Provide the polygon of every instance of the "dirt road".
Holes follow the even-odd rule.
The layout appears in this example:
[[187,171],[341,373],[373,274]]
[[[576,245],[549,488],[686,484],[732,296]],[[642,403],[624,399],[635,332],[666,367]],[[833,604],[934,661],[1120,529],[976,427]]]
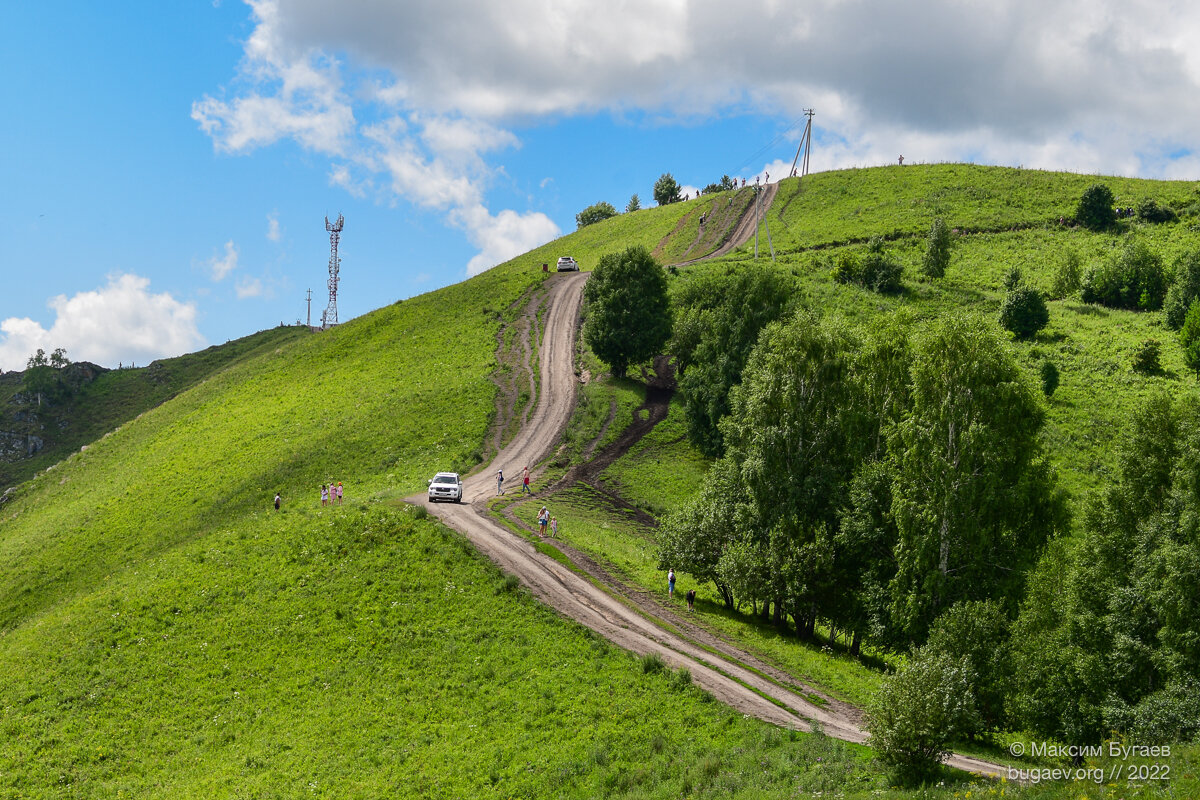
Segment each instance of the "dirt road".
[[[486,515],[486,500],[494,494],[496,469],[503,467],[510,487],[517,487],[522,466],[533,466],[548,455],[573,411],[577,381],[572,362],[583,289],[588,274],[557,274],[547,280],[548,298],[539,350],[540,393],[528,422],[488,467],[464,481],[464,504],[429,504],[423,494],[408,499],[427,506],[433,515],[463,534],[504,571],[514,574],[542,602],[602,635],[615,644],[639,655],[656,653],[674,669],[687,668],[697,684],[734,709],[781,726],[806,730],[816,723],[827,735],[852,742],[865,742],[869,735],[856,724],[854,710],[837,703],[821,707],[765,675],[779,673],[714,637],[700,645],[697,638],[664,628],[555,560],[536,551],[533,546]],[[947,761],[951,766],[982,774],[998,774],[999,765],[955,755]],[[782,683],[796,684],[782,675]]]

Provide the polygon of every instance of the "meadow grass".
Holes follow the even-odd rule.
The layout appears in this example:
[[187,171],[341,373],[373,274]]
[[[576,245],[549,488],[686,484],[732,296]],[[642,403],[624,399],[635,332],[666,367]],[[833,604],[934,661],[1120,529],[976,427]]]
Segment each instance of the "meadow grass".
[[253,512],[209,536],[148,560],[90,593],[76,595],[6,636],[2,653],[0,787],[11,796],[394,796],[457,797],[720,796],[764,789],[773,797],[788,796],[797,765],[813,761],[813,750],[837,753],[831,763],[852,785],[881,786],[862,753],[808,734],[789,735],[723,708],[669,671],[648,674],[639,660],[540,605],[454,535],[430,520],[373,504],[336,508]]
[[[158,360],[140,368],[127,367],[104,372],[74,394],[51,400],[37,411],[38,422],[24,424],[9,420],[7,428],[25,428],[44,440],[44,448],[32,457],[10,462],[0,462],[0,487],[14,486],[119,426],[234,363],[277,348],[310,334],[306,327],[280,326],[178,357]],[[22,388],[14,372],[0,378],[0,407],[19,409],[14,397]]]

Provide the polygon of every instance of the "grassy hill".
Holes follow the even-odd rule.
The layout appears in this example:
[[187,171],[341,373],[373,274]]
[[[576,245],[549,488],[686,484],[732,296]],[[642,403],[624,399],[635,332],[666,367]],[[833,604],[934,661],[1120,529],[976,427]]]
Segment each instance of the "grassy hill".
[[11,372],[0,376],[0,429],[40,437],[45,446],[33,456],[14,461],[0,461],[0,487],[9,487],[27,479],[88,443],[238,361],[278,347],[308,334],[307,328],[280,326],[178,357],[158,360],[142,368],[127,367],[115,370],[99,370],[94,380],[82,384],[78,390],[51,401],[36,410],[22,389],[23,373]]
[[[542,608],[450,533],[399,503],[438,469],[469,470],[482,459],[494,408],[497,335],[545,278],[539,267],[569,253],[589,269],[606,252],[641,242],[674,262],[714,249],[721,234],[700,231],[698,215],[745,201],[740,193],[622,215],[555,241],[467,282],[380,309],[321,335],[267,332],[235,352],[217,347],[165,403],[96,427],[111,432],[21,485],[0,518],[0,797],[202,796],[789,797],[804,792],[897,797],[864,750],[805,734],[788,734],[733,714],[651,660],[642,662]],[[1092,234],[1057,226],[1092,177],[948,165],[826,173],[784,183],[768,219],[778,263],[810,303],[864,322],[903,307],[920,316],[959,307],[994,318],[1009,265],[1045,282],[1066,249],[1077,248],[1086,264],[1113,248],[1120,234]],[[1050,329],[1016,351],[1031,371],[1044,357],[1058,360],[1064,383],[1049,405],[1048,441],[1069,488],[1079,493],[1099,483],[1112,466],[1111,439],[1135,400],[1157,384],[1191,390],[1176,348],[1155,316],[1097,310],[1070,299],[1053,303]],[[915,264],[930,220],[938,214],[963,231],[947,280],[933,286],[907,277],[905,294],[887,299],[830,281],[825,259],[831,251],[883,233],[900,258]],[[677,404],[667,421],[602,477],[634,505],[657,515],[674,508],[695,490],[706,464],[682,441]],[[636,585],[657,589],[652,536],[583,492],[564,499],[564,532]],[[717,623],[774,659],[854,700],[869,692],[878,674],[731,616]],[[611,441],[645,396],[636,381],[589,384],[570,439],[576,453],[604,427]],[[1146,195],[1184,207],[1196,197],[1195,184],[1112,180],[1122,206]],[[1130,349],[1152,334],[1164,342],[1165,375],[1147,379],[1127,369]],[[1184,222],[1137,231],[1166,254],[1192,243],[1189,217]],[[322,509],[317,488],[332,479],[345,483],[346,504]],[[681,268],[675,280],[749,260],[746,247],[717,263]],[[1050,786],[1007,793],[1059,796]],[[276,490],[284,496],[283,512],[269,508]]]

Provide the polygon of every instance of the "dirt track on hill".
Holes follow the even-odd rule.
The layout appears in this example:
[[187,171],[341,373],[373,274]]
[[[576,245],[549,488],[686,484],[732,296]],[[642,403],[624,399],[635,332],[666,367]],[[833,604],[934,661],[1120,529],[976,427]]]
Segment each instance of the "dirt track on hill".
[[[787,728],[810,729],[815,722],[826,735],[851,742],[865,743],[869,735],[858,724],[862,714],[850,706],[828,698],[682,618],[646,596],[612,585],[608,590],[535,549],[532,544],[487,515],[487,500],[495,494],[495,470],[503,467],[509,492],[518,488],[523,465],[533,467],[551,453],[574,408],[578,379],[574,371],[574,349],[586,274],[556,274],[547,281],[546,311],[539,349],[540,390],[527,423],[485,469],[464,480],[464,504],[429,504],[424,494],[409,498],[461,533],[503,570],[514,575],[541,601],[637,655],[656,653],[673,669],[688,668],[695,683],[737,711]],[[947,763],[957,768],[985,775],[999,775],[999,765],[954,754]],[[819,697],[820,706],[806,699],[805,694]],[[665,626],[652,621],[650,617],[669,621]]]

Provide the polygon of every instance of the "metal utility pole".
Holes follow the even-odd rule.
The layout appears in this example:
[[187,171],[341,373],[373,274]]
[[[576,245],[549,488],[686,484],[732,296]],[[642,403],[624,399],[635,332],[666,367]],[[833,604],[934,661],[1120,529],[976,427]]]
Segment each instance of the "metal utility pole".
[[765,225],[768,242],[773,262],[775,261],[775,255],[769,229],[769,219],[761,210],[761,195],[765,188],[756,185],[754,189],[755,195],[755,207],[756,215],[755,238],[754,257],[758,258],[758,228],[760,224]]
[[793,161],[791,173],[796,173],[796,165],[800,158],[802,151],[804,156],[801,165],[801,177],[805,176],[809,174],[809,157],[811,149],[811,136],[812,118],[815,113],[813,109],[804,109],[804,114],[808,117],[806,126],[802,134],[796,156]]
[[306,323],[309,328],[311,328],[311,303],[312,293],[311,289],[308,289],[306,298],[307,302],[307,312]]

